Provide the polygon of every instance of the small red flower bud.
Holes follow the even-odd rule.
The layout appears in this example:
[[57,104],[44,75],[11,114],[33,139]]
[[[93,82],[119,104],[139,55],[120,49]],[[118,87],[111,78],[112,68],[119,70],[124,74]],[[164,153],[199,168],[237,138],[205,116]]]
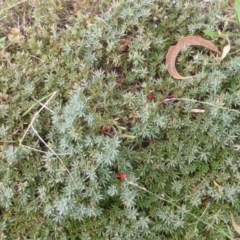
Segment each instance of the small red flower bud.
[[176,98],[176,97],[173,93],[172,95],[171,93],[170,98]]
[[102,133],[107,133],[109,131],[110,127],[108,126],[104,126],[102,129]]
[[155,95],[152,93],[151,93],[147,96],[148,100],[152,101],[156,99]]
[[125,173],[122,173],[118,174],[118,179],[124,180],[127,176]]
[[1,97],[1,101],[3,104],[7,104],[8,102],[7,97],[3,96]]

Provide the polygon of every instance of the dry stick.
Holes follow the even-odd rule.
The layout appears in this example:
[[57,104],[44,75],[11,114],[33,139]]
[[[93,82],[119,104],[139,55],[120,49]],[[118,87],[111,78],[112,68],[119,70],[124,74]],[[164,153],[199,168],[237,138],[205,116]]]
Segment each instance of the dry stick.
[[72,175],[69,170],[58,155],[54,150],[47,145],[47,144],[38,133],[34,127],[33,128],[33,124],[36,119],[42,110],[46,108],[46,107],[52,99],[53,99],[57,92],[55,91],[49,99],[47,100],[45,104],[41,104],[42,106],[37,112],[34,116],[26,130],[23,136],[20,141],[20,146],[24,147],[26,146],[21,143],[23,142],[26,135],[29,131],[30,128],[32,128],[32,129],[37,136],[44,145],[53,153],[65,168],[72,180],[76,187],[76,184],[72,176]]
[[226,107],[219,106],[213,103],[206,102],[200,101],[194,99],[180,98],[171,98],[169,99],[165,99],[164,102],[176,100],[182,101],[193,102],[204,104],[220,108],[221,109],[230,111],[235,112],[239,114],[240,114],[240,111],[234,109],[230,109]]

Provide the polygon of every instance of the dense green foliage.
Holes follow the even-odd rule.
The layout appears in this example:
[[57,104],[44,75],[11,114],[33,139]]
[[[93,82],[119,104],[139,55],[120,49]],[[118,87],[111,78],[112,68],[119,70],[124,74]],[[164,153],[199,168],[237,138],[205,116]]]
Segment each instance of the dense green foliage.
[[[231,225],[230,212],[234,214],[238,221],[240,188],[239,179],[240,155],[238,150],[240,130],[239,120],[240,92],[240,58],[237,54],[229,56],[220,64],[218,58],[207,51],[199,48],[186,48],[178,58],[178,70],[186,75],[199,73],[198,77],[185,81],[179,81],[170,77],[166,70],[165,59],[168,48],[183,36],[192,35],[203,36],[203,31],[221,29],[235,31],[234,26],[224,24],[215,18],[216,14],[223,14],[228,7],[226,2],[215,1],[205,4],[201,1],[141,0],[128,0],[99,5],[97,9],[92,6],[81,12],[82,5],[72,5],[72,1],[53,0],[44,2],[28,1],[13,6],[5,4],[5,11],[0,12],[1,23],[0,36],[0,203],[0,239],[7,239],[145,239],[231,239],[236,235]],[[190,109],[205,109],[205,113],[193,115]],[[127,177],[124,181],[117,178],[118,173],[126,173]],[[215,42],[221,49],[225,43],[215,38]],[[232,43],[236,47],[239,40],[235,38]],[[183,100],[171,100],[172,95]]]

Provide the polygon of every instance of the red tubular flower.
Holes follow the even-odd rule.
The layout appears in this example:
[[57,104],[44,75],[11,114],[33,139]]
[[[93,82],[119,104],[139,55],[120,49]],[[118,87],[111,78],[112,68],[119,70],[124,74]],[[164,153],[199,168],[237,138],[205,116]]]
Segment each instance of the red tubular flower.
[[122,180],[126,179],[127,175],[124,173],[119,173],[118,175],[118,179]]

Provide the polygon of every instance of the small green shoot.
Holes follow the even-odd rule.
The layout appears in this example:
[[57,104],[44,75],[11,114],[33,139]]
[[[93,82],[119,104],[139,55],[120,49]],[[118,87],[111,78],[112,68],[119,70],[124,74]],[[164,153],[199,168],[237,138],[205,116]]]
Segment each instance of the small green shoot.
[[235,0],[235,15],[238,26],[240,26],[240,0]]
[[[217,31],[203,30],[204,34],[212,38],[216,38],[220,37],[219,33]],[[229,32],[224,32],[221,34],[227,35],[225,36],[231,37],[240,36],[240,34]]]
[[2,37],[1,39],[0,37],[0,50],[4,48],[6,40],[6,37]]

